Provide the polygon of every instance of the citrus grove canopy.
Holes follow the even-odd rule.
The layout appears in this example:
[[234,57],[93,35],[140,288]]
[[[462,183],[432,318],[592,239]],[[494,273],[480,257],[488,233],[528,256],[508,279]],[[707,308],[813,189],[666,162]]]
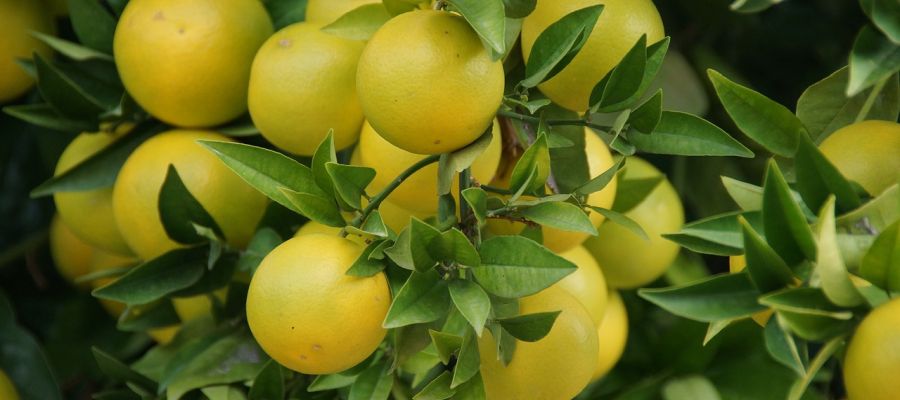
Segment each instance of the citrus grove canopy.
[[823,2],[753,0],[268,0],[0,0],[0,367],[0,400],[122,399],[561,400],[772,400],[895,400],[900,398],[900,63],[900,4],[894,0]]

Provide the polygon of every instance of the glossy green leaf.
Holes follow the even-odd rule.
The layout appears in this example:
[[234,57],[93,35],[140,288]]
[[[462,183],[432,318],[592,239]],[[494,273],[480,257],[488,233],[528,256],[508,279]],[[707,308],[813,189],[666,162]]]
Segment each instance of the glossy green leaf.
[[388,399],[394,380],[393,374],[388,373],[388,365],[386,361],[382,361],[373,364],[361,372],[351,387],[349,395],[349,400],[384,400]]
[[477,284],[471,281],[459,279],[450,282],[449,287],[449,292],[454,305],[470,324],[480,338],[491,309],[491,304],[490,299],[485,291]]
[[649,237],[643,228],[635,221],[624,214],[611,210],[598,207],[589,206],[593,211],[602,215],[611,222],[621,226],[627,229],[637,236],[645,240],[649,240]]
[[451,398],[455,394],[455,390],[451,389],[450,386],[452,379],[452,374],[448,371],[444,371],[430,382],[418,393],[413,398],[413,400],[443,400]]
[[767,241],[784,260],[790,265],[795,265],[805,259],[811,261],[816,259],[816,244],[811,229],[801,208],[794,198],[788,185],[777,164],[774,160],[769,160],[764,186],[763,205],[762,209],[764,224],[764,230]]
[[253,380],[253,384],[249,393],[249,400],[261,400],[280,399],[284,398],[284,392],[285,388],[283,376],[283,367],[273,360],[269,360],[263,367]]
[[240,271],[248,272],[251,276],[267,254],[284,241],[274,229],[266,227],[261,229],[256,232],[248,245],[246,250],[242,252],[238,261],[237,269]]
[[442,363],[448,365],[453,355],[458,352],[462,344],[463,338],[460,336],[453,334],[429,329],[429,335],[433,344]]
[[245,395],[244,391],[234,386],[226,385],[216,385],[214,386],[208,386],[200,389],[201,393],[210,400],[247,400],[247,396]]
[[486,400],[486,395],[483,381],[480,374],[476,374],[476,375],[456,388],[456,394],[451,398],[454,400]]
[[113,283],[94,290],[92,293],[95,297],[122,302],[128,304],[146,304],[159,299],[167,295],[189,287],[197,282],[203,277],[206,266],[207,253],[205,247],[197,247],[184,249],[176,249],[136,267]]
[[291,24],[304,20],[307,0],[268,0],[263,3],[272,19],[274,27],[276,31]]
[[152,393],[156,391],[157,387],[157,383],[145,376],[131,369],[125,364],[109,354],[93,346],[92,352],[97,364],[106,376],[115,381],[124,383],[128,382]]
[[155,328],[159,328],[177,325],[181,322],[171,302],[166,300],[148,304],[150,305],[128,307],[118,318],[116,326],[118,330],[130,332],[143,332]]
[[764,293],[782,289],[794,283],[794,277],[790,268],[785,262],[750,225],[743,217],[737,217],[742,229],[744,248],[747,265],[746,269],[751,279],[759,290]]
[[332,177],[327,168],[327,163],[337,163],[336,151],[333,138],[333,129],[327,133],[325,138],[319,145],[313,155],[310,166],[314,180],[318,187],[328,194],[334,194],[334,185],[332,181]]
[[900,44],[900,20],[895,16],[900,15],[900,4],[890,0],[861,0],[860,4],[866,14],[877,28],[895,43]]
[[499,236],[484,241],[480,249],[482,261],[481,266],[472,269],[477,280],[486,291],[497,296],[509,298],[516,298],[534,294],[552,285],[574,271],[578,267],[530,239],[518,236]]
[[391,15],[394,16],[417,9],[418,6],[417,1],[411,0],[383,0],[382,2]]
[[343,227],[347,224],[341,213],[339,208],[333,199],[323,195],[296,191],[283,187],[278,190],[282,193],[280,197],[286,199],[291,205],[290,209],[294,209],[309,219],[327,226],[336,227]]
[[338,374],[322,375],[317,376],[307,388],[307,391],[312,393],[342,388],[352,385],[358,376],[353,375],[343,375],[339,373]]
[[92,93],[83,88],[70,76],[39,54],[35,52],[34,61],[38,76],[38,87],[44,100],[63,116],[73,119],[95,120],[98,115],[103,111],[104,107],[103,101],[99,99]]
[[375,170],[371,168],[340,164],[332,162],[326,163],[326,170],[332,179],[332,183],[336,193],[340,196],[343,201],[358,210],[362,209],[361,197],[365,194],[365,190],[374,178],[376,174]]
[[762,187],[734,179],[722,175],[721,179],[724,186],[729,195],[740,208],[745,211],[756,211],[761,210],[762,206],[763,191]]
[[620,111],[628,107],[627,100],[632,99],[639,89],[642,82],[647,61],[647,37],[644,33],[623,57],[617,66],[609,72],[609,77],[604,79],[594,87],[590,96],[591,109],[596,112],[611,112]]
[[263,368],[268,358],[263,351],[256,343],[248,331],[242,330],[229,335],[217,341],[191,360],[179,375],[171,381],[166,390],[167,398],[174,399],[179,398],[191,390],[212,385],[241,382],[255,378]]
[[835,223],[835,199],[832,195],[823,205],[820,212],[816,232],[817,247],[816,272],[821,282],[822,289],[827,298],[833,303],[845,307],[853,307],[862,304],[865,300],[852,281],[845,265],[837,243],[837,235]]
[[333,22],[323,27],[323,31],[336,36],[351,40],[369,40],[375,32],[391,18],[391,16],[383,4],[374,3],[376,4],[365,4],[350,11],[343,15]]
[[497,55],[503,56],[506,52],[506,24],[505,11],[503,3],[499,1],[465,0],[447,0],[447,3],[460,13],[478,34],[488,49]]
[[453,376],[450,386],[452,390],[467,382],[479,373],[480,365],[480,358],[476,334],[471,330],[467,330],[462,342],[454,369]]
[[441,232],[432,226],[422,221],[417,218],[413,217],[410,222],[409,229],[409,250],[415,271],[422,272],[429,271],[440,260],[436,259],[437,255],[433,253],[432,243],[441,237]]
[[746,317],[766,309],[756,300],[761,294],[746,273],[729,274],[717,275],[689,285],[676,287],[656,289],[640,289],[638,292],[641,297],[676,315],[697,321],[708,322]]
[[836,195],[836,206],[838,210],[844,212],[853,210],[862,205],[859,196],[851,184],[839,171],[809,139],[804,137],[801,140],[795,160],[796,187],[807,206],[813,209],[821,209],[829,195]]
[[525,73],[526,79],[519,84],[527,88],[535,87],[540,83],[551,78],[561,71],[577,54],[584,45],[592,32],[603,9],[603,5],[596,5],[574,11],[549,26],[537,37],[528,60]]
[[115,18],[108,12],[100,2],[92,0],[68,0],[68,7],[73,29],[78,37],[80,42],[87,46],[107,54],[113,54],[113,37],[117,23]]
[[383,242],[381,241],[374,241],[368,245],[347,271],[346,274],[351,276],[364,277],[374,276],[385,269],[386,267],[385,263],[381,260],[372,258],[371,256],[374,251],[382,246]]
[[174,165],[170,164],[158,197],[158,210],[162,224],[168,236],[173,240],[182,244],[197,244],[206,240],[198,234],[194,226],[198,225],[212,229],[219,238],[225,239],[224,234],[216,222],[203,206],[190,192],[181,179]]
[[503,328],[505,330],[514,337],[519,340],[527,342],[536,342],[543,338],[549,333],[561,311],[554,311],[552,312],[547,312],[523,315],[510,318],[500,319],[498,321]]
[[629,130],[627,138],[640,151],[648,153],[693,156],[724,156],[753,157],[754,153],[748,149],[722,129],[699,117],[690,114],[671,111],[663,111],[658,124],[651,134],[642,133],[636,130]]
[[63,116],[48,104],[25,104],[21,105],[12,105],[4,107],[3,111],[7,114],[33,125],[53,130],[68,132],[83,132],[96,130],[97,125],[94,121],[86,120],[73,119]]
[[525,209],[521,211],[522,215],[529,220],[543,226],[568,231],[585,233],[596,236],[597,232],[586,212],[582,209],[570,203],[560,202],[546,202]]
[[614,165],[596,177],[594,177],[589,181],[578,187],[575,191],[576,194],[585,196],[602,190],[615,178],[618,173],[624,166],[627,159],[628,158],[622,157],[616,161]]
[[900,222],[896,222],[880,233],[863,259],[860,271],[861,276],[875,285],[885,290],[895,292],[900,291]]
[[877,232],[884,230],[900,218],[900,185],[898,184],[885,189],[881,194],[866,203],[858,209],[843,215],[838,218],[837,223],[840,228],[849,232],[870,235],[873,230]]
[[900,68],[900,44],[894,43],[880,32],[870,26],[866,25],[861,30],[857,37],[850,55],[849,71],[850,75],[846,92],[847,96],[853,96],[896,73]]
[[784,0],[735,0],[730,6],[731,9],[737,12],[746,13],[757,13],[765,10],[774,5],[781,3]]
[[467,203],[469,208],[472,212],[478,222],[479,226],[483,226],[487,221],[487,199],[488,197],[487,192],[480,188],[472,187],[473,188],[468,188],[462,191],[463,200]]
[[[516,164],[511,175],[509,187],[513,192],[532,193],[539,190],[543,190],[545,184],[550,173],[550,154],[546,135],[539,135],[535,141],[523,154]],[[532,177],[532,171],[535,171]]]
[[757,92],[733,82],[714,70],[709,70],[709,77],[724,107],[741,131],[768,150],[778,155],[789,157],[793,156],[797,147],[799,135],[806,134],[805,129],[800,121],[790,110]]
[[432,240],[428,247],[435,258],[441,261],[450,262],[454,262],[460,265],[470,267],[477,267],[480,263],[480,259],[477,251],[473,245],[462,231],[456,228],[452,228],[449,230],[441,233],[440,237]]
[[851,320],[853,313],[831,303],[820,289],[806,287],[787,290],[762,297],[759,302],[775,309],[780,319],[799,337],[807,340],[820,341],[847,333],[855,325]]
[[401,289],[397,292],[389,309],[383,325],[387,329],[434,321],[446,315],[450,304],[450,298],[447,287],[447,282],[442,279],[440,275],[433,271],[413,272]]
[[535,8],[538,0],[503,0],[505,8],[505,13],[508,18],[523,18],[531,14],[531,13]]
[[800,348],[805,349],[805,342],[798,343],[790,333],[782,328],[777,318],[770,318],[764,329],[764,333],[766,348],[769,354],[777,361],[781,364],[793,370],[800,376],[804,375],[806,371],[807,355],[805,350],[801,352]]
[[662,118],[663,93],[661,88],[649,99],[633,111],[629,117],[628,122],[636,131],[643,133],[651,133],[656,129]]
[[39,32],[34,31],[30,34],[49,46],[58,53],[76,61],[100,60],[113,62],[113,58],[110,55],[76,43]]
[[661,175],[655,177],[634,179],[618,179],[616,194],[613,205],[613,210],[622,213],[626,213],[643,202],[656,188],[660,184],[665,180],[665,176]]
[[743,254],[743,240],[741,224],[737,221],[739,217],[745,218],[756,231],[760,231],[762,226],[762,218],[760,212],[749,212],[747,213],[727,213],[714,216],[686,224],[679,232],[662,235],[667,239],[671,240],[686,248],[699,253],[726,256],[731,256]]
[[668,380],[662,389],[662,398],[665,400],[684,400],[688,399],[697,400],[721,400],[722,398],[712,382],[704,376],[700,375],[688,375]]

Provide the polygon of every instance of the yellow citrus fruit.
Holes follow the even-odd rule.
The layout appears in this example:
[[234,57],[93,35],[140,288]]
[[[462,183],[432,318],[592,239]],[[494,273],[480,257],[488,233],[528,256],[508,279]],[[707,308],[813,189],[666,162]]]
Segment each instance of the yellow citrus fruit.
[[[591,131],[585,128],[585,149],[589,170],[589,174],[592,178],[600,175],[614,165],[614,161],[607,145]],[[586,233],[566,231],[543,227],[543,244],[554,252],[563,253],[580,245],[586,241],[590,235]],[[593,193],[588,197],[587,204],[602,208],[610,208],[615,198],[617,187],[617,181],[615,177],[603,190]],[[488,228],[492,233],[500,235],[516,235],[525,227],[520,223],[493,219],[489,221]],[[588,216],[595,227],[600,227],[605,219],[603,215],[591,210]],[[494,182],[503,187],[508,186],[508,177]],[[510,174],[513,168],[509,168]]]
[[278,147],[295,154],[311,156],[332,128],[335,147],[339,150],[348,147],[356,142],[363,118],[356,91],[356,77],[357,63],[363,48],[363,42],[347,40],[321,31],[321,25],[312,23],[297,23],[279,31],[266,41],[257,54],[251,71],[248,104],[253,121],[264,137]]
[[127,90],[140,105],[151,114],[165,122],[184,127],[209,127],[227,122],[247,111],[247,93],[251,64],[258,49],[273,32],[272,23],[262,3],[257,0],[233,0],[226,2],[215,0],[136,0],[128,3],[117,25],[114,37],[114,52],[117,68]]
[[[743,271],[747,265],[745,256],[731,256],[729,259],[729,270],[731,273],[735,273]],[[770,309],[768,310],[762,311],[752,315],[751,317],[759,326],[765,327],[771,317],[774,313],[774,310]]]
[[[624,289],[640,287],[653,281],[662,275],[678,254],[679,246],[660,235],[678,231],[684,223],[684,211],[677,193],[669,181],[665,178],[644,200],[624,214],[640,225],[648,235],[650,240],[646,240],[622,226],[611,222],[601,225],[598,231],[598,236],[590,238],[585,242],[585,247],[592,253],[599,263],[610,286]],[[642,179],[660,176],[661,172],[644,160],[634,157],[629,157],[626,163],[623,179]]]
[[590,315],[595,324],[600,323],[607,308],[608,293],[605,279],[600,267],[589,252],[582,246],[578,246],[559,255],[573,263],[579,268],[556,284],[581,302]]
[[592,380],[600,379],[610,371],[620,359],[627,343],[628,333],[628,318],[626,309],[622,300],[617,291],[610,290],[607,308],[602,320],[598,327],[597,331],[600,344],[599,350],[598,361]]
[[[401,231],[408,225],[410,220],[413,216],[423,221],[430,217],[432,217],[437,213],[428,213],[409,210],[393,203],[393,202],[386,198],[381,204],[378,210],[385,225],[397,233]],[[356,165],[361,166],[360,155],[360,146],[356,146],[351,157],[351,165]],[[365,204],[365,199],[362,200]]]
[[361,6],[368,4],[381,3],[377,0],[309,0],[307,4],[306,13],[306,21],[315,22],[326,24],[333,22],[348,12],[353,10]]
[[892,400],[897,398],[897,393],[900,393],[900,381],[895,378],[900,375],[900,299],[895,299],[874,309],[857,328],[847,348],[843,366],[843,374],[849,400]]
[[[367,121],[363,126],[359,142],[359,165],[376,169],[377,173],[368,190],[373,194],[379,192],[391,183],[397,176],[417,162],[426,157],[422,155],[411,153],[393,145],[373,130]],[[434,163],[421,169],[403,182],[388,198],[392,203],[409,210],[427,214],[435,214],[438,210],[438,164]],[[490,182],[497,170],[502,150],[502,141],[499,124],[494,123],[492,133],[493,139],[488,147],[475,161],[471,167],[472,177],[479,182]],[[458,197],[459,185],[458,173],[452,180],[451,193]]]
[[17,59],[31,59],[34,51],[48,58],[51,54],[50,48],[31,34],[31,30],[48,34],[53,32],[52,22],[49,14],[45,12],[41,2],[32,0],[0,0],[0,37],[4,38],[0,49],[0,104],[22,96],[35,82],[17,63]]
[[[95,250],[90,265],[90,272],[95,273],[101,271],[131,267],[135,266],[140,262],[133,258],[125,257],[100,250]],[[98,299],[105,310],[114,317],[120,316],[127,306],[123,303],[105,299]],[[96,289],[110,284],[115,281],[118,277],[106,277],[90,281],[92,288]]]
[[486,330],[478,341],[481,363],[481,372],[488,400],[505,399],[568,400],[580,393],[589,382],[596,366],[599,348],[596,327],[589,314],[579,302],[561,288],[555,286],[520,300],[520,315],[546,312],[561,311],[548,335],[536,342],[518,342],[511,362],[506,366],[498,359],[497,344],[490,331]]
[[454,151],[474,141],[489,127],[502,101],[504,86],[504,70],[500,61],[493,61],[476,33],[462,17],[448,12],[429,10],[416,10],[394,17],[377,31],[366,46],[360,59],[357,78],[359,96],[364,114],[375,130],[389,142],[406,151],[419,154],[436,154]]
[[[198,295],[185,298],[173,298],[172,302],[177,315],[182,322],[187,322],[203,316],[211,315],[213,305],[211,299],[206,295]],[[227,288],[221,288],[211,293],[216,297],[218,301],[222,304],[226,301],[227,293]]]
[[14,384],[11,380],[5,373],[3,370],[0,370],[0,399],[7,400],[18,400],[19,398],[17,391]]
[[50,227],[49,238],[51,255],[58,271],[68,282],[73,283],[78,278],[88,273],[90,269],[91,259],[94,252],[94,248],[74,234],[70,228],[57,216],[53,217]]
[[[92,245],[107,251],[123,255],[131,255],[132,251],[125,242],[115,221],[112,204],[112,186],[93,190],[73,192],[56,192],[53,197],[60,217],[73,231],[76,235]],[[66,148],[61,155],[56,166],[55,175],[60,175],[86,160],[121,138],[130,130],[131,126],[124,126],[115,132],[83,133],[75,138]]]
[[229,244],[236,247],[244,247],[253,235],[257,223],[263,215],[267,202],[266,197],[255,190],[233,172],[215,155],[196,141],[200,140],[233,141],[220,134],[203,131],[173,130],[155,136],[140,145],[128,158],[118,175],[113,192],[113,207],[116,220],[125,240],[141,259],[150,260],[180,246],[168,237],[159,216],[158,205],[159,192],[166,177],[169,165],[173,165],[187,188],[217,223]]
[[391,296],[386,277],[382,272],[370,277],[355,277],[344,274],[363,251],[362,246],[344,238],[320,234],[311,234],[292,238],[276,248],[263,260],[252,279],[247,298],[247,319],[254,337],[267,354],[284,366],[305,374],[327,374],[339,372],[358,364],[376,350],[387,333],[382,324],[391,302]]
[[900,181],[900,124],[888,121],[869,120],[847,126],[834,132],[820,144],[820,149],[824,154],[848,179],[858,182],[866,191],[875,196],[892,186]]
[[180,329],[180,325],[175,325],[177,326],[173,326],[155,329],[147,331],[147,334],[152,338],[158,343],[162,345],[165,345],[171,342],[175,337]]
[[665,35],[662,20],[656,8],[651,0],[539,0],[535,9],[523,22],[521,40],[523,55],[527,62],[538,37],[548,27],[573,11],[600,4],[604,5],[603,11],[586,43],[570,64],[552,78],[539,85],[539,90],[556,103],[574,111],[584,111],[588,109],[591,90],[604,76],[616,66],[642,35],[646,34],[648,45],[663,39]]

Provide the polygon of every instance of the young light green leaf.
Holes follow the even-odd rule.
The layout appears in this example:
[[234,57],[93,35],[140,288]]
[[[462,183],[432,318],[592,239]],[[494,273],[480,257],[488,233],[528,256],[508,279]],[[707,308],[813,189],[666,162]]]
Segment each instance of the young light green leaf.
[[602,215],[611,222],[624,227],[639,237],[645,240],[649,240],[649,237],[642,227],[635,221],[624,214],[608,209],[592,206],[588,206],[594,211]]
[[[515,192],[530,193],[538,190],[542,190],[550,173],[550,156],[549,147],[547,141],[547,136],[542,134],[535,141],[523,154],[516,164],[511,175],[509,189]],[[535,171],[533,177],[531,171]]]
[[759,93],[753,90],[735,83],[714,70],[708,70],[709,77],[724,107],[741,131],[768,150],[778,155],[792,157],[796,151],[799,135],[806,134],[805,129],[800,121],[790,110]]
[[314,221],[332,227],[344,227],[346,223],[337,205],[333,199],[326,196],[296,191],[282,187],[280,190],[282,198],[286,199],[291,205],[290,209],[295,209],[301,214]]
[[112,56],[67,40],[35,31],[31,31],[31,35],[43,42],[59,53],[69,58],[77,61],[100,60],[112,62],[113,60]]
[[813,209],[821,209],[829,195],[836,195],[837,209],[843,212],[851,211],[861,206],[862,202],[851,184],[812,142],[809,138],[802,136],[795,159],[796,187],[807,206]]
[[594,87],[590,96],[591,111],[604,113],[620,111],[626,108],[631,104],[627,101],[634,98],[642,83],[647,62],[647,38],[645,33],[624,56],[617,66],[610,71],[608,79],[604,78],[599,84]]
[[586,212],[582,209],[570,203],[560,202],[546,202],[525,209],[521,211],[522,216],[533,222],[537,223],[543,226],[555,228],[566,231],[579,232],[586,233],[590,235],[597,235],[597,232]]
[[722,156],[753,157],[754,153],[719,127],[699,117],[690,114],[672,111],[663,111],[659,121],[654,130],[650,135],[634,129],[628,131],[627,139],[640,151],[657,154],[665,154],[691,156]]
[[728,177],[722,176],[721,178],[723,185],[730,196],[741,209],[745,211],[759,211],[762,207],[763,189],[758,186]]
[[468,267],[477,267],[480,263],[480,259],[477,251],[474,246],[465,235],[462,231],[454,227],[447,231],[441,233],[440,237],[432,240],[428,247],[435,258],[441,261],[458,263],[460,265]]
[[777,361],[781,364],[795,371],[799,376],[803,376],[806,372],[807,355],[805,349],[805,342],[800,344],[805,351],[801,352],[797,342],[791,334],[782,327],[777,318],[770,318],[765,327],[764,333],[766,348],[769,354]]
[[501,319],[498,320],[499,324],[516,339],[527,342],[535,342],[545,337],[550,331],[561,311],[554,311],[552,312],[546,312],[523,315],[511,318]]
[[716,215],[687,224],[678,233],[664,234],[665,238],[673,241],[688,249],[699,253],[726,256],[731,256],[743,254],[743,242],[742,229],[738,220],[739,216],[750,222],[755,231],[762,227],[762,217],[760,212],[747,212],[743,213],[728,213]]
[[418,393],[413,398],[413,400],[445,400],[450,398],[454,395],[456,391],[450,388],[452,377],[450,371],[445,371],[430,382]]
[[371,256],[374,251],[382,246],[383,241],[374,241],[367,246],[357,259],[345,273],[350,276],[365,277],[372,276],[384,270],[386,267],[385,263],[381,260],[372,258]]
[[777,164],[774,160],[770,159],[764,184],[763,205],[762,209],[763,215],[765,236],[767,241],[784,260],[790,265],[795,265],[803,260],[816,260],[816,243],[809,225],[800,206],[795,200],[788,185]]
[[207,253],[204,246],[184,249],[176,249],[138,266],[111,284],[95,289],[92,293],[95,297],[122,302],[130,305],[139,304],[146,304],[160,299],[167,295],[189,287],[199,281],[203,276],[206,269]]
[[484,327],[491,310],[491,304],[490,299],[485,291],[477,284],[468,280],[457,279],[450,282],[449,287],[449,292],[453,302],[456,307],[469,323],[480,338]]
[[596,5],[574,11],[551,25],[539,35],[534,44],[526,66],[525,79],[519,85],[528,88],[535,87],[540,83],[551,78],[561,71],[577,54],[584,45],[592,32],[603,9],[603,5]]
[[794,277],[792,271],[782,258],[774,251],[743,217],[737,217],[742,229],[745,254],[747,265],[746,269],[751,279],[759,290],[764,293],[781,289],[786,287],[794,282]]
[[434,270],[425,272],[413,272],[394,298],[386,316],[383,326],[389,329],[415,324],[434,321],[446,315],[450,301],[447,284]]
[[273,360],[269,360],[263,367],[258,374],[253,380],[253,384],[249,393],[249,400],[261,400],[280,399],[284,398],[284,392],[285,388],[283,375],[281,365]]
[[878,31],[867,24],[861,30],[853,46],[850,56],[849,70],[850,74],[846,95],[853,96],[896,73],[900,67],[900,44],[894,43]]
[[880,233],[864,257],[862,263],[860,270],[861,276],[875,285],[887,291],[896,292],[900,291],[900,222],[896,222]]
[[631,113],[627,122],[636,130],[642,133],[652,133],[656,128],[660,122],[662,117],[663,93],[661,88],[649,99]]
[[158,196],[158,210],[160,219],[167,234],[172,240],[182,244],[197,244],[206,240],[197,233],[194,224],[212,229],[217,237],[225,239],[224,234],[216,222],[203,206],[190,192],[181,179],[174,165],[170,164],[164,181]]
[[376,175],[376,171],[372,168],[340,164],[332,162],[328,162],[325,166],[329,176],[331,176],[333,187],[342,200],[357,210],[362,210],[361,198],[365,193],[365,189],[369,185]]
[[900,219],[900,209],[897,205],[900,201],[900,184],[896,184],[886,189],[879,195],[856,210],[841,216],[837,219],[837,225],[843,230],[853,233],[858,233],[866,235],[871,235],[872,230],[879,232],[885,229],[894,222]]
[[783,291],[761,297],[759,302],[775,309],[778,315],[797,336],[807,340],[820,341],[846,333],[855,325],[852,319],[853,313],[830,302],[820,288],[802,287]]
[[616,161],[614,165],[601,174],[582,185],[575,190],[576,194],[585,196],[602,190],[615,178],[618,173],[625,165],[627,158],[625,157],[621,157]]
[[756,301],[760,294],[746,273],[717,275],[686,286],[656,289],[640,289],[638,292],[641,297],[676,315],[697,321],[708,322],[746,317],[766,309]]
[[333,22],[323,27],[321,31],[340,37],[351,40],[358,40],[362,41],[369,40],[375,32],[391,18],[391,16],[383,4],[367,4],[356,8],[343,15]]
[[476,335],[470,330],[466,330],[454,369],[453,376],[450,386],[452,390],[467,382],[479,373],[480,365],[480,358],[477,339]]
[[832,303],[846,307],[853,307],[862,304],[865,300],[852,281],[845,265],[837,243],[837,234],[835,224],[835,196],[830,196],[821,209],[818,220],[816,236],[818,249],[815,270],[821,281],[821,286],[825,295]]
[[500,236],[485,240],[481,247],[481,254],[482,262],[481,266],[472,269],[477,280],[486,291],[497,296],[509,298],[516,298],[534,294],[548,287],[574,271],[578,267],[535,242],[526,238],[518,236]]
[[506,53],[506,22],[504,6],[500,1],[462,0],[447,0],[447,2],[461,14],[478,34],[486,46],[488,50],[497,55],[501,56]]

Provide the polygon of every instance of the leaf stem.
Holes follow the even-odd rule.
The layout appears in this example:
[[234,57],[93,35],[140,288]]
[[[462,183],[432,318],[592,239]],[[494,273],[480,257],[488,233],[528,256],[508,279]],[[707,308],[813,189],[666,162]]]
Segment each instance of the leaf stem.
[[[581,126],[606,131],[610,130],[611,126],[596,124],[584,119],[550,119],[545,121],[546,124],[550,126]],[[517,120],[524,122],[536,124],[540,123],[540,118],[519,113],[514,111],[506,110],[499,110],[497,114],[499,116]]]
[[890,75],[881,80],[876,83],[873,87],[864,104],[856,118],[854,122],[858,123],[864,120],[869,114],[877,98],[878,97],[890,78]]
[[[350,223],[350,226],[359,228],[372,211],[376,210],[385,199],[407,179],[412,175],[423,168],[438,161],[440,157],[439,153],[424,158],[411,166],[394,179],[391,183],[375,196],[371,200],[364,210]],[[346,228],[340,233],[344,238],[347,235]]]

